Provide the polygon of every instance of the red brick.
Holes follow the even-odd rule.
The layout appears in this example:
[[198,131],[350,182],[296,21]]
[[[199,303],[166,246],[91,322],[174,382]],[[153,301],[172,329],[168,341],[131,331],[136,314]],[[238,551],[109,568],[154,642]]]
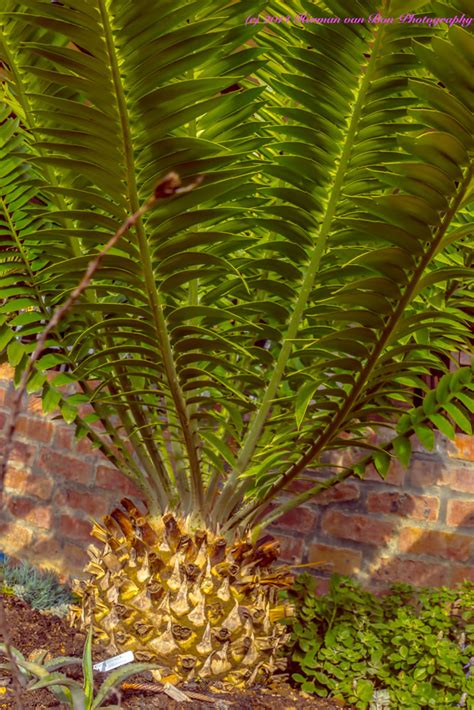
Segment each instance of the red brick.
[[471,554],[474,550],[474,536],[465,535],[452,532],[445,532],[437,530],[425,530],[421,528],[409,527],[404,527],[400,532],[398,546],[400,551],[415,554],[429,555],[462,562],[469,560]]
[[0,525],[1,545],[2,551],[8,555],[17,554],[22,559],[24,550],[28,549],[31,544],[33,537],[33,532],[20,523],[8,522],[2,523]]
[[70,452],[73,446],[74,436],[72,429],[68,428],[64,426],[57,426],[54,439],[54,449],[64,449]]
[[462,434],[456,434],[454,441],[449,443],[447,449],[448,455],[453,458],[457,458],[469,461],[474,462],[474,438],[472,435]]
[[457,491],[474,494],[474,470],[472,466],[465,466],[467,467],[454,469],[451,473],[450,487]]
[[55,436],[54,445],[55,450],[60,449],[66,450],[75,453],[86,454],[96,454],[97,450],[93,448],[92,443],[88,438],[84,438],[78,441],[75,438],[72,428],[62,426],[57,428]]
[[453,565],[452,570],[451,585],[453,586],[458,584],[462,584],[465,580],[474,583],[474,566],[472,565],[467,566],[461,565]]
[[76,442],[75,448],[77,452],[82,454],[89,455],[93,455],[96,453],[97,449],[93,447],[91,440],[86,437]]
[[[87,403],[86,403],[79,406],[78,411],[81,417],[85,418],[84,417],[90,414],[95,413],[93,408],[91,404]],[[89,386],[91,386],[91,384],[89,381]]]
[[285,489],[285,491],[298,494],[304,492],[305,492],[315,485],[317,481],[316,479],[309,480],[306,478],[304,479],[298,479],[291,481],[289,485]]
[[427,586],[440,586],[449,585],[451,580],[451,573],[449,564],[445,566],[407,559],[399,557],[392,558],[382,558],[378,560],[376,568],[371,568],[370,585],[377,587],[381,585],[387,585],[400,582],[411,584],[418,587]]
[[73,539],[88,540],[90,537],[90,532],[92,528],[92,523],[69,515],[61,515],[58,520],[57,529],[58,532],[68,538]]
[[280,544],[280,560],[295,563],[300,563],[303,557],[304,543],[302,539],[292,537],[288,537],[280,534],[275,534],[275,537]]
[[9,382],[13,379],[14,372],[13,368],[6,363],[2,363],[4,364],[0,364],[0,380],[4,380]]
[[451,476],[448,468],[440,460],[426,459],[413,459],[410,466],[410,480],[413,486],[423,488],[431,486],[442,486],[449,485]]
[[92,467],[87,463],[83,461],[78,457],[68,456],[58,453],[45,447],[41,452],[39,464],[44,471],[61,476],[69,480],[86,484],[92,480]]
[[133,482],[117,470],[108,466],[98,465],[96,473],[96,485],[102,488],[116,491],[118,497],[124,495],[142,497],[140,492]]
[[36,535],[29,550],[29,556],[35,560],[41,560],[41,567],[50,562],[61,562],[62,556],[62,549],[60,541],[54,537],[54,533],[52,532],[49,534],[40,536]]
[[273,523],[277,527],[289,528],[296,531],[304,533],[312,531],[316,527],[317,515],[315,512],[303,507],[299,507],[286,513]]
[[308,561],[324,565],[324,568],[329,567],[329,571],[345,575],[351,575],[359,572],[362,560],[362,553],[351,549],[334,547],[318,543],[310,545],[308,555]]
[[52,515],[51,508],[43,505],[39,505],[35,502],[25,498],[17,497],[8,497],[7,506],[13,516],[18,519],[22,519],[29,523],[38,527],[47,529],[51,527]]
[[385,478],[381,477],[373,465],[367,466],[364,476],[364,480],[373,481],[377,481],[396,486],[401,486],[404,482],[406,474],[406,470],[398,460],[392,460],[390,464],[389,470]]
[[27,407],[27,411],[33,414],[42,414],[43,412],[42,405],[42,401],[40,397],[36,396],[32,396],[28,398]]
[[455,527],[474,527],[474,501],[470,500],[459,500],[453,499],[448,501],[447,510],[447,525]]
[[437,519],[440,505],[439,497],[430,496],[421,496],[398,492],[371,492],[368,497],[367,506],[368,511],[376,513],[394,514],[399,516],[417,519],[433,521]]
[[[8,460],[9,465],[23,467],[29,467],[33,462],[37,448],[33,446],[19,441],[13,441],[13,447]],[[0,452],[4,452],[5,443],[5,439],[0,439]]]
[[5,488],[16,493],[18,495],[35,497],[45,501],[50,499],[54,484],[52,480],[45,475],[39,476],[34,476],[24,468],[12,468],[8,467],[5,476]]
[[82,492],[71,490],[65,490],[63,491],[58,491],[54,498],[54,502],[55,510],[59,508],[67,508],[69,512],[78,511],[82,511],[96,518],[100,518],[110,512],[111,502],[109,496],[103,494],[99,496],[92,490],[85,490]]
[[335,510],[328,510],[324,515],[322,521],[322,528],[325,533],[343,539],[348,539],[363,543],[374,545],[380,545],[387,544],[394,533],[395,527],[394,523],[382,521],[367,516],[346,514]]
[[316,504],[321,505],[329,505],[327,504],[353,500],[357,500],[360,496],[359,484],[355,483],[348,483],[342,482],[316,495],[311,501]]
[[51,441],[53,430],[53,426],[52,422],[45,419],[35,418],[27,416],[19,416],[16,422],[15,434],[22,436],[28,439],[44,443],[48,443]]

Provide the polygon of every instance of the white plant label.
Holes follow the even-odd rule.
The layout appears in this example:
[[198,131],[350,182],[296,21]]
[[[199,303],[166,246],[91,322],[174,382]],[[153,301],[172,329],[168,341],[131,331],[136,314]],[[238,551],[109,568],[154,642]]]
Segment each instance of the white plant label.
[[100,672],[107,672],[128,663],[133,662],[134,658],[134,655],[132,651],[129,651],[113,657],[104,661],[97,663],[93,665],[93,670]]

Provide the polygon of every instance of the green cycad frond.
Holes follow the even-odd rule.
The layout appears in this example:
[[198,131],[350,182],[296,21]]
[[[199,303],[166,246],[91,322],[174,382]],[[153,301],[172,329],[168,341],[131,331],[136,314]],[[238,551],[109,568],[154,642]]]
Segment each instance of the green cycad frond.
[[[419,375],[433,367],[445,368],[442,358],[449,350],[468,349],[470,334],[465,314],[445,303],[427,313],[427,291],[434,282],[471,276],[467,268],[442,269],[433,258],[449,236],[472,180],[472,118],[469,95],[465,88],[466,75],[446,82],[451,90],[439,88],[433,80],[438,65],[433,50],[409,41],[416,31],[399,25],[357,28],[357,35],[342,26],[322,26],[315,36],[341,37],[340,47],[351,46],[353,56],[362,55],[361,36],[366,39],[367,60],[344,86],[315,71],[322,68],[322,49],[315,53],[315,67],[310,64],[312,50],[306,50],[304,64],[298,59],[299,74],[287,70],[302,49],[291,28],[277,25],[278,41],[286,39],[289,50],[264,71],[279,93],[298,103],[298,108],[277,108],[277,115],[284,114],[288,122],[274,127],[274,134],[297,135],[302,121],[310,131],[314,112],[319,130],[304,160],[313,168],[298,176],[300,190],[320,196],[322,207],[302,286],[267,391],[271,396],[264,400],[251,425],[231,485],[252,460],[250,472],[232,495],[220,497],[225,517],[245,492],[268,500],[327,449],[359,443],[376,415],[383,423],[392,420],[400,401],[406,406],[410,398],[409,385],[419,385]],[[276,145],[287,154],[282,159],[275,151],[273,174],[282,180],[285,168],[300,165],[302,144],[288,141]],[[456,27],[448,32],[454,62],[461,62],[472,37]],[[329,143],[329,132],[340,127],[339,138],[326,153],[327,171],[322,174],[319,156],[311,156],[312,147]],[[398,77],[401,64],[392,54],[398,43],[404,48],[403,65],[416,68],[416,77]],[[306,71],[308,88],[317,79],[322,89],[316,97],[316,86],[304,93],[300,73]],[[443,316],[443,335],[436,328],[426,337],[428,325]],[[420,104],[414,123],[406,108]],[[340,431],[353,432],[350,442],[340,441]],[[333,116],[324,102],[326,97],[338,114]],[[395,116],[381,106],[390,106],[392,95]],[[295,192],[288,190],[286,200],[291,201]]]
[[[63,6],[43,0],[30,0],[6,7],[0,49],[8,81],[4,99],[17,115],[28,138],[28,159],[14,158],[34,172],[31,187],[44,203],[23,205],[31,225],[18,239],[33,272],[35,287],[49,309],[66,298],[89,263],[127,216],[136,212],[165,173],[176,171],[185,183],[206,176],[196,189],[159,203],[105,256],[91,286],[61,324],[58,334],[70,381],[80,383],[113,444],[128,438],[135,454],[123,464],[143,484],[155,509],[180,503],[184,511],[199,509],[210,521],[233,524],[245,518],[245,511],[229,518],[245,496],[263,505],[327,450],[364,442],[368,427],[396,422],[398,409],[410,406],[410,390],[432,366],[443,369],[446,352],[466,349],[469,335],[464,309],[469,298],[465,283],[471,261],[457,246],[471,233],[467,202],[472,186],[472,38],[465,30],[402,24],[333,24],[244,26],[245,16],[261,11],[261,3],[214,1],[158,4],[74,0]],[[348,8],[329,0],[324,10],[294,2],[290,11],[315,15],[374,14],[367,1]],[[1,332],[11,338],[40,332],[45,316],[19,324],[9,314]],[[75,399],[70,400],[67,417],[83,428]],[[288,7],[276,2],[269,12],[288,15]],[[384,5],[383,14],[397,13],[400,2]],[[13,295],[5,291],[8,307],[14,308]],[[48,369],[53,361],[42,360],[39,369]],[[454,69],[445,62],[448,50]]]
[[[5,106],[0,117],[0,142],[2,161],[2,175],[0,179],[0,284],[2,299],[0,310],[0,347],[16,370],[17,378],[22,373],[35,346],[35,338],[51,317],[51,307],[60,297],[54,283],[43,282],[41,277],[53,256],[51,245],[48,240],[48,224],[42,217],[46,196],[40,192],[38,179],[29,166],[31,151],[26,132],[19,126],[19,120],[9,116],[9,108]],[[62,334],[54,330],[44,345],[50,351],[39,359],[37,372],[27,386],[30,392],[42,387],[44,411],[49,412],[58,407],[67,421],[74,421],[80,436],[88,435],[94,443],[108,458],[125,471],[143,488],[143,482],[140,470],[101,410],[94,420],[100,419],[107,434],[106,439],[90,426],[91,419],[80,415],[77,409],[79,405],[89,401],[92,392],[84,379],[78,382],[83,393],[68,397],[60,386],[73,380],[67,375],[60,375],[51,382],[43,371],[56,366],[73,368],[74,364]]]
[[[149,59],[150,31],[141,6],[123,6],[111,13],[105,1],[62,8],[46,2],[29,2],[28,11],[5,15],[4,46],[25,27],[54,29],[56,42],[26,41],[19,54],[29,80],[20,86],[19,69],[13,66],[12,52],[8,53],[13,94],[26,105],[23,112],[26,126],[35,135],[33,164],[45,173],[45,189],[59,208],[48,211],[51,228],[33,235],[53,242],[54,261],[40,273],[43,284],[55,283],[59,292],[73,288],[76,276],[118,220],[133,212],[171,161],[182,177],[206,173],[206,184],[195,194],[159,209],[148,224],[139,223],[134,235],[123,239],[115,251],[105,258],[97,286],[105,295],[79,306],[71,313],[66,341],[77,359],[75,374],[80,379],[103,379],[106,369],[109,379],[106,398],[100,389],[94,399],[94,406],[127,401],[117,410],[150,475],[154,469],[165,479],[165,449],[157,445],[150,429],[163,426],[155,400],[172,403],[172,436],[189,463],[193,501],[202,504],[202,481],[198,457],[199,439],[182,380],[190,372],[176,368],[173,350],[188,352],[190,339],[178,334],[179,326],[187,335],[194,327],[178,320],[174,293],[177,287],[187,290],[184,301],[179,291],[178,305],[198,306],[192,293],[203,268],[225,280],[229,271],[243,282],[238,270],[211,248],[189,253],[186,233],[180,241],[179,234],[186,225],[186,212],[197,203],[206,205],[208,216],[201,210],[199,225],[222,223],[226,205],[255,192],[252,182],[256,161],[249,159],[244,133],[232,134],[241,119],[239,108],[255,112],[257,93],[253,88],[233,96],[218,93],[259,66],[254,51],[234,52],[250,33],[244,26],[237,34],[231,22],[238,8],[216,12],[219,3],[194,4],[151,25],[161,50]],[[226,389],[225,379],[207,368],[195,385],[200,389]],[[173,258],[163,259],[158,251],[166,247],[166,224],[172,220]],[[211,54],[194,53],[190,36],[199,29],[203,46],[213,47]],[[207,140],[205,130],[215,129],[220,119],[223,125],[223,142]],[[164,316],[174,310],[172,334]],[[188,496],[188,484],[181,479],[183,500]],[[172,62],[175,80],[165,68]],[[127,28],[117,39],[116,26]],[[224,239],[234,234],[226,229],[221,231]],[[217,57],[219,76],[212,77]],[[214,236],[203,230],[202,241]],[[193,28],[185,23],[191,13]],[[207,308],[219,316],[219,308]],[[227,145],[238,138],[238,146]]]

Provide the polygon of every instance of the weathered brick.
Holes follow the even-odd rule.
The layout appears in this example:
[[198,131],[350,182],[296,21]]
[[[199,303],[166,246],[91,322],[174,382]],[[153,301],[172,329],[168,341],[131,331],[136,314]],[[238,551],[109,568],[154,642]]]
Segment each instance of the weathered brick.
[[468,466],[456,468],[451,471],[450,483],[450,487],[454,490],[466,493],[474,494],[474,469],[472,465]]
[[431,486],[445,486],[450,484],[451,473],[441,460],[433,459],[426,459],[414,458],[411,463],[410,468],[410,481],[413,486],[423,488]]
[[369,465],[366,469],[364,477],[364,480],[373,481],[378,481],[383,483],[397,486],[401,486],[405,480],[406,470],[398,460],[392,460],[387,474],[384,479],[381,477],[373,465]]
[[49,472],[73,481],[86,484],[92,480],[92,468],[88,463],[83,461],[78,457],[64,455],[56,452],[48,448],[43,448],[40,455],[39,464],[44,471]]
[[470,500],[460,500],[452,499],[448,501],[447,508],[447,525],[455,527],[474,527],[474,501]]
[[433,564],[417,560],[406,559],[401,557],[382,557],[375,565],[371,566],[370,575],[370,586],[375,588],[399,582],[404,583],[411,584],[415,586],[438,586],[449,585],[451,580],[450,565]]
[[7,522],[0,523],[1,547],[3,552],[11,556],[11,555],[18,554],[21,559],[22,557],[22,552],[30,547],[33,536],[33,532],[21,523]]
[[449,443],[447,449],[448,455],[453,458],[457,458],[469,461],[474,462],[474,438],[472,435],[462,434],[456,434],[454,441]]
[[22,519],[27,522],[38,527],[46,529],[50,528],[52,520],[52,512],[50,506],[40,505],[36,502],[26,498],[18,497],[9,497],[7,501],[7,506],[12,515],[18,519]]
[[[14,441],[12,449],[9,456],[8,463],[11,466],[26,467],[30,467],[34,460],[36,452],[36,446],[18,441]],[[0,439],[0,452],[4,452],[5,443],[5,439]]]
[[298,479],[291,481],[289,485],[284,489],[290,493],[294,493],[298,494],[302,492],[305,492],[316,484],[316,479],[312,480],[308,480],[306,477],[303,479]]
[[75,443],[75,448],[78,453],[85,455],[94,455],[97,449],[94,448],[92,443],[89,438],[85,437],[85,438],[81,439]]
[[44,418],[34,417],[23,415],[17,418],[16,425],[15,434],[34,441],[38,441],[44,443],[48,443],[51,441],[53,432],[53,423]]
[[90,537],[90,533],[92,526],[90,522],[68,515],[61,515],[57,523],[57,530],[59,533],[72,540],[88,540]]
[[2,363],[4,364],[0,364],[0,380],[4,380],[8,382],[12,380],[14,373],[14,372],[13,368],[6,363]]
[[6,489],[18,495],[35,497],[45,501],[49,500],[54,486],[53,480],[46,474],[39,476],[35,476],[25,468],[15,468],[9,467],[6,472],[4,484]]
[[300,563],[303,556],[304,544],[302,539],[286,536],[275,532],[275,537],[280,544],[280,554],[279,558],[284,561],[295,563]]
[[474,583],[474,565],[453,565],[451,569],[451,585],[453,586],[458,584],[462,584],[465,580]]
[[133,482],[126,477],[116,469],[106,466],[98,465],[96,472],[96,485],[102,488],[116,491],[118,497],[125,495],[142,497],[141,496],[140,492]]
[[398,543],[399,551],[408,553],[433,556],[462,562],[468,560],[474,550],[474,536],[436,530],[426,530],[421,528],[411,527],[404,527],[400,532]]
[[359,485],[356,483],[350,483],[342,482],[320,493],[310,500],[317,505],[327,505],[333,503],[339,503],[358,499],[360,495]]
[[334,510],[328,510],[324,515],[322,521],[322,528],[324,532],[337,538],[355,540],[353,541],[375,545],[383,545],[388,543],[394,533],[395,527],[394,523],[385,521],[381,521],[376,518],[355,514],[353,515]]
[[[81,417],[84,417],[95,412],[92,405],[88,403],[84,403],[86,404],[81,404],[78,409],[79,413]],[[95,383],[89,383],[89,387],[93,388],[94,384]]]
[[303,507],[299,507],[286,513],[274,523],[277,528],[288,528],[303,533],[307,533],[315,529],[317,518],[317,514],[315,512]]
[[27,406],[27,412],[34,414],[43,414],[42,402],[41,398],[37,396],[32,396],[28,399]]
[[57,492],[54,498],[54,504],[55,510],[62,508],[66,508],[69,512],[78,511],[84,512],[96,518],[100,518],[110,512],[111,504],[111,498],[107,495],[97,495],[97,491],[84,489],[84,491],[68,490],[62,490]]
[[410,518],[433,521],[437,519],[440,505],[440,501],[438,497],[413,495],[396,491],[397,492],[371,492],[368,497],[367,502],[367,508],[369,512],[378,513],[393,514]]
[[56,426],[55,434],[54,439],[54,450],[64,450],[71,451],[73,446],[74,438],[73,431],[71,428],[63,426]]
[[41,560],[41,567],[49,566],[52,562],[54,568],[63,561],[63,556],[61,542],[55,536],[54,531],[52,531],[48,534],[40,535],[35,535],[34,539],[29,550],[29,556],[32,560],[33,564],[35,560]]
[[72,428],[63,426],[58,426],[55,434],[54,445],[55,450],[60,449],[75,453],[88,455],[89,454],[95,454],[97,450],[93,448],[92,443],[89,439],[85,438],[78,441],[75,438]]
[[362,552],[346,548],[340,548],[316,543],[309,546],[308,557],[308,561],[317,564],[322,564],[325,568],[329,566],[329,571],[345,575],[355,574],[359,572],[362,560]]

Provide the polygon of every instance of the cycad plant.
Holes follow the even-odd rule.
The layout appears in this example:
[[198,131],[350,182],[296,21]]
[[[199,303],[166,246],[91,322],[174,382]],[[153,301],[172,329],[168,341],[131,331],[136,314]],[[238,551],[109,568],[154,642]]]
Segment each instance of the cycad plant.
[[[203,677],[247,683],[274,671],[284,632],[276,591],[292,578],[284,569],[272,570],[278,547],[261,531],[279,515],[373,462],[383,477],[394,454],[407,464],[413,431],[429,446],[433,425],[452,436],[454,424],[469,431],[471,373],[467,367],[448,375],[451,354],[469,349],[468,240],[471,228],[474,39],[467,28],[397,21],[408,10],[426,18],[468,15],[466,0],[445,3],[348,1],[302,2],[135,0],[2,0],[0,52],[2,64],[0,282],[0,350],[21,379],[39,337],[57,307],[66,303],[88,265],[118,233],[81,297],[54,322],[28,380],[28,391],[41,390],[45,413],[56,410],[140,488],[148,511],[127,500],[92,531],[104,546],[91,550],[90,579],[80,588],[84,603],[77,615],[112,651],[132,649],[137,660],[158,662],[179,678]],[[361,459],[297,496],[288,487],[310,467],[327,466],[327,456],[356,446]],[[435,390],[429,392],[422,376],[434,369],[447,371]],[[383,446],[374,444],[372,434],[381,426],[393,433]],[[413,387],[426,391],[422,404],[413,407]],[[376,11],[393,22],[368,22]],[[366,18],[365,22],[343,22],[346,15]],[[284,21],[265,23],[267,13]]]

